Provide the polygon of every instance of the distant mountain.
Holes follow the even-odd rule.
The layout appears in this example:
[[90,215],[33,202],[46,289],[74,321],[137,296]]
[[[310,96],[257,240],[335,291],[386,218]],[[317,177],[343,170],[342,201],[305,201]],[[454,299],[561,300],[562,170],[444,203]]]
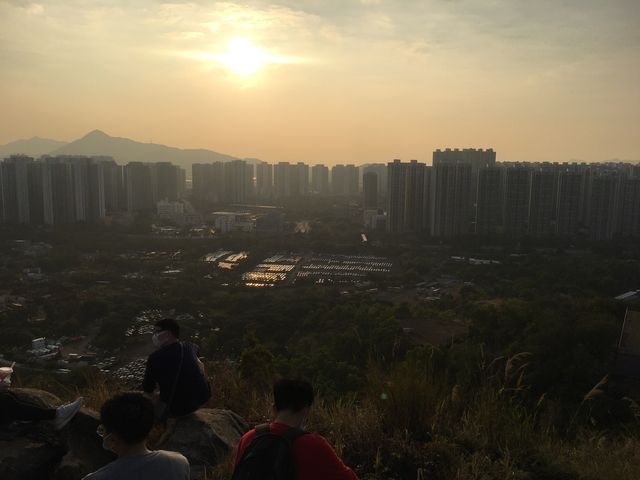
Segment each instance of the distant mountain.
[[15,154],[23,154],[35,157],[45,154],[62,147],[67,144],[64,142],[42,138],[36,136],[29,139],[23,139],[11,142],[5,145],[0,145],[0,159]]
[[200,149],[181,149],[158,144],[137,142],[126,138],[112,137],[99,130],[94,130],[81,138],[48,152],[52,155],[101,155],[112,156],[118,163],[122,164],[133,161],[150,162],[157,162],[164,161],[173,163],[189,170],[192,163],[208,163],[216,161],[227,161],[236,160],[237,158],[210,150]]

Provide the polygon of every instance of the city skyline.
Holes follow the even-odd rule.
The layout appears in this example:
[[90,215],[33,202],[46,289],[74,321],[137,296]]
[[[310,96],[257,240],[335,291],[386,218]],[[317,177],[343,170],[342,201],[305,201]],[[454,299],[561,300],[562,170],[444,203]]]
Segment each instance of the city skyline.
[[255,157],[270,163],[283,161],[325,165],[379,163],[395,158],[429,160],[432,151],[447,145],[493,148],[507,161],[640,160],[640,113],[635,107],[640,101],[640,34],[635,26],[640,15],[640,3],[629,0],[559,2],[550,10],[545,3],[457,1],[400,2],[369,0],[346,2],[195,2],[189,3],[56,1],[37,3],[0,1],[0,46],[3,117],[0,121],[0,144],[34,136],[68,141],[96,127],[116,136],[186,148],[207,148],[240,158]]

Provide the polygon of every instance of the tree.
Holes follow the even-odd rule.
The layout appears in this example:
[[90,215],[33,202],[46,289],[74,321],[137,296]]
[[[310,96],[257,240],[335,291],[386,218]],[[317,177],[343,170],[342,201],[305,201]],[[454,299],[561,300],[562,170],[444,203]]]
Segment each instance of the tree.
[[87,321],[91,321],[107,316],[109,312],[109,306],[106,302],[99,300],[87,300],[82,303],[80,309],[80,315],[83,320]]
[[260,341],[254,332],[250,332],[244,336],[245,347],[240,357],[239,369],[240,377],[252,384],[256,389],[266,390],[270,388],[275,377],[274,360],[274,356]]

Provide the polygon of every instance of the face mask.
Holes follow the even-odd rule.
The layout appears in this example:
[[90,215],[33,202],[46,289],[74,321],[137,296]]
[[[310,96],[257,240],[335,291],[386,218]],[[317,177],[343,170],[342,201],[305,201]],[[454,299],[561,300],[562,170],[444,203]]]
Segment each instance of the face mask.
[[163,333],[161,332],[157,333],[154,333],[152,336],[152,341],[154,345],[154,346],[158,347],[162,345],[162,343],[160,339],[160,335]]
[[108,440],[108,436],[104,436],[102,440],[102,447],[103,449],[108,451],[112,451],[109,445]]

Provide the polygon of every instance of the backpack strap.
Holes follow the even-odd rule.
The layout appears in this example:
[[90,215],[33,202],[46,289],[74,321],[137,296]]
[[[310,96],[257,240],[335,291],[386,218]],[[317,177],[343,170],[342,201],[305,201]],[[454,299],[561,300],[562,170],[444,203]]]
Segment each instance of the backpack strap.
[[[282,433],[278,435],[284,438],[287,442],[291,444],[298,438],[309,433],[299,428],[292,427]],[[271,433],[270,426],[269,424],[262,424],[255,427],[256,437]]]
[[300,437],[308,433],[304,430],[297,428],[292,427],[287,430],[280,435],[287,440],[292,445],[294,441]]
[[261,436],[270,433],[270,429],[269,424],[262,424],[255,427],[256,435],[257,436]]

